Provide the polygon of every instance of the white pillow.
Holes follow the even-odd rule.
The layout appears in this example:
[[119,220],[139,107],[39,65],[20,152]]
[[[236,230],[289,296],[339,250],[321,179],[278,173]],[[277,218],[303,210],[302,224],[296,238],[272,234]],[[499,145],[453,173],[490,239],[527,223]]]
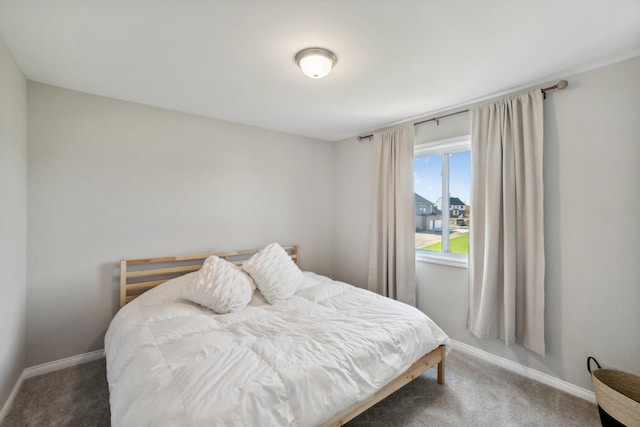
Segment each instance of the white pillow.
[[301,271],[293,261],[288,253],[277,243],[272,243],[267,246],[242,264],[242,269],[251,275],[257,286],[269,304],[274,304],[286,300],[295,294],[303,280],[303,275]]
[[250,277],[237,266],[223,259],[211,255],[205,262],[191,282],[182,292],[182,296],[187,299],[210,309],[217,313],[222,314],[242,310],[248,305],[255,290],[255,285]]

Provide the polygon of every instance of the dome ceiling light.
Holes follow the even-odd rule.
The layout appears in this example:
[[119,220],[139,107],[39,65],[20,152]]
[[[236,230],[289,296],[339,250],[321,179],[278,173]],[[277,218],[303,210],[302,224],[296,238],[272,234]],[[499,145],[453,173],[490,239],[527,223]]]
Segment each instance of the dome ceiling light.
[[324,77],[329,74],[329,73],[337,61],[336,56],[328,50],[321,48],[307,48],[297,53],[295,57],[295,61],[307,77],[316,79]]

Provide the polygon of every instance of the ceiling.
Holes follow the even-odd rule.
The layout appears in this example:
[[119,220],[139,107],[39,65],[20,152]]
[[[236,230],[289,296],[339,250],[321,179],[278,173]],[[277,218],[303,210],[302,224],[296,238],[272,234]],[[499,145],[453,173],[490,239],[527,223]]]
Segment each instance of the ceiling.
[[[28,79],[69,89],[301,135],[334,141],[492,95],[559,78],[640,54],[640,0],[448,0],[75,0],[0,0],[0,35]],[[331,49],[339,59],[332,73],[324,79],[310,79],[302,74],[292,59],[300,49],[317,46]]]

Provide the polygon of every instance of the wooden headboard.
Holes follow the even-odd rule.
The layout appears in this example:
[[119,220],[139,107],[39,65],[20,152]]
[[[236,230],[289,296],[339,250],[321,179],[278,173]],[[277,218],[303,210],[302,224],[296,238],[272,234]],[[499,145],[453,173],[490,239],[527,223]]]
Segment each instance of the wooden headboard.
[[[122,260],[120,272],[120,308],[146,291],[171,279],[200,269],[206,259],[213,255],[239,265],[262,249],[249,249],[212,253],[191,255]],[[282,246],[289,254],[294,262],[299,266],[298,245]]]

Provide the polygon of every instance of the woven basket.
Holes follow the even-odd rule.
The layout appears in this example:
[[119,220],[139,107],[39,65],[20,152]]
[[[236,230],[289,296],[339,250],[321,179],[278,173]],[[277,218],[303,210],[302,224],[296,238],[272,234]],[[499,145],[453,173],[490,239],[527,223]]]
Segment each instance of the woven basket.
[[[616,370],[608,369],[602,369],[596,359],[590,356],[587,360],[588,370],[592,377],[592,382],[598,404],[602,425],[606,427],[615,426],[640,427],[640,377],[632,374]],[[592,371],[591,366],[592,359],[599,368]]]

